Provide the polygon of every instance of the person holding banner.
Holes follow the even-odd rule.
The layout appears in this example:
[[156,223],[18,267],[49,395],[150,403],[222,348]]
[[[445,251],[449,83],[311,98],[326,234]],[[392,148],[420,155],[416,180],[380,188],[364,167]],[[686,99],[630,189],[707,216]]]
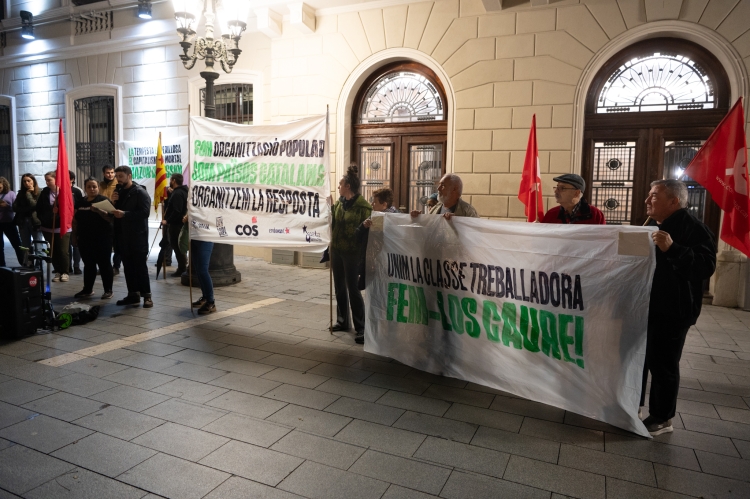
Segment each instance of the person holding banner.
[[[450,220],[453,216],[478,217],[476,210],[472,205],[461,199],[463,184],[461,178],[457,175],[448,173],[441,178],[438,185],[437,202],[429,211],[429,214],[441,214],[445,219]],[[419,210],[412,210],[411,216],[416,217],[423,213]]]
[[549,224],[607,224],[602,212],[594,206],[588,204],[583,195],[585,188],[585,180],[577,174],[565,174],[552,179],[558,183],[554,190],[555,199],[559,205],[547,211],[541,222]]
[[135,305],[140,304],[140,298],[143,297],[143,308],[149,308],[153,307],[147,263],[149,249],[148,244],[148,219],[151,207],[151,200],[145,188],[132,181],[132,170],[126,166],[119,166],[115,170],[118,185],[112,197],[115,203],[115,227],[118,248],[122,258],[128,294],[124,299],[117,301],[117,305]]
[[364,248],[356,236],[356,229],[372,214],[372,206],[359,194],[360,182],[358,167],[351,164],[339,183],[338,189],[340,197],[333,207],[331,243],[331,262],[337,305],[337,322],[332,327],[333,331],[349,331],[349,304],[351,304],[352,321],[356,332],[355,341],[360,344],[364,343],[365,310],[362,296],[358,286],[361,254]]
[[683,182],[669,179],[652,182],[650,191],[645,203],[650,226],[656,226],[660,229],[651,234],[656,248],[656,264],[651,291],[648,318],[647,341],[640,406],[644,407],[648,372],[651,371],[651,388],[649,398],[649,415],[643,422],[650,434],[654,436],[673,431],[671,419],[675,416],[680,377],[679,364],[687,332],[696,322],[701,310],[703,295],[703,282],[714,273],[716,265],[716,244],[715,237],[707,226],[693,216],[686,208],[688,204],[688,190]]

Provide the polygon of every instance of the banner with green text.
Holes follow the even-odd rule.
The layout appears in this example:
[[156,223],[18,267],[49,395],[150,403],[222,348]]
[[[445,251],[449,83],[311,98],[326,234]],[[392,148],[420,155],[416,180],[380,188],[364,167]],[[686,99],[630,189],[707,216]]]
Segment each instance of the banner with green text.
[[[151,199],[154,199],[154,192],[157,148],[158,142],[158,133],[154,133],[153,140],[149,141],[124,141],[119,143],[119,165],[129,166],[133,174],[133,181],[144,186],[147,190]],[[188,155],[188,135],[174,138],[164,137],[162,147],[162,152],[168,179],[174,173],[187,175]],[[184,178],[185,183],[188,184],[188,179]]]
[[326,116],[322,115],[278,125],[242,125],[199,117],[191,117],[191,179],[189,209],[191,238],[222,243],[321,252],[328,246],[330,238],[329,221],[330,211],[329,198],[330,194],[328,142]]
[[[649,437],[637,415],[645,353],[650,289],[656,262],[649,227],[527,224],[458,217],[449,221],[438,215],[374,214],[367,252],[365,350],[430,373],[462,379],[592,418]],[[500,412],[509,398],[498,396],[494,404]]]

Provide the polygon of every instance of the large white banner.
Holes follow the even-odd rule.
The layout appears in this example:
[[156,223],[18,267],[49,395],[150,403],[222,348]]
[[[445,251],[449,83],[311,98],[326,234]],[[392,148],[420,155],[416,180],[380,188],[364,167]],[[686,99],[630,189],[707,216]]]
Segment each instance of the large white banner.
[[329,219],[330,211],[329,199],[330,194],[328,141],[326,116],[316,116],[285,124],[256,126],[235,124],[199,117],[191,117],[191,182],[189,204],[191,238],[222,243],[321,252],[328,246],[330,239]]
[[[133,173],[133,181],[147,188],[150,198],[154,200],[154,193],[156,162],[156,156],[158,141],[158,133],[155,133],[152,141],[147,142],[141,141],[124,141],[119,143],[119,154],[120,158],[119,165],[129,166]],[[162,152],[168,179],[174,173],[180,173],[185,176],[184,183],[189,184],[187,176],[188,156],[188,136],[182,136],[175,138],[162,137]]]
[[421,215],[413,220],[408,214],[374,214],[367,252],[367,274],[365,351],[395,359],[423,371],[478,383],[605,422],[647,437],[648,433],[637,416],[645,351],[650,289],[655,266],[654,248],[648,227],[529,224],[454,217],[450,222],[437,215]]

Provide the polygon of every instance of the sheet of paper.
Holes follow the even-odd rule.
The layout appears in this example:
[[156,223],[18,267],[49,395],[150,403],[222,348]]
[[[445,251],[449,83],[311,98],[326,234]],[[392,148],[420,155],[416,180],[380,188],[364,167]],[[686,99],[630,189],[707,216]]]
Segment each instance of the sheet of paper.
[[116,209],[108,199],[105,199],[105,200],[95,203],[92,204],[92,206],[109,214],[113,212]]

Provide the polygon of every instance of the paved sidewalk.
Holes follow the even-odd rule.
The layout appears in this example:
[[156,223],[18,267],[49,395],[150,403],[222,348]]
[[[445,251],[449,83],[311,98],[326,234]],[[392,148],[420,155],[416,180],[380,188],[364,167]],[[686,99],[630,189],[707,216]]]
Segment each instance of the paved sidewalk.
[[[647,440],[574,414],[459,380],[434,376],[364,352],[350,334],[328,334],[328,271],[271,265],[257,259],[234,257],[243,277],[242,284],[215,290],[220,312],[275,297],[284,300],[239,313],[194,321],[188,307],[188,290],[174,278],[153,282],[154,309],[118,307],[111,301],[90,300],[103,306],[99,319],[89,324],[0,345],[0,498],[218,498],[466,498],[606,498],[750,497],[750,313],[706,306],[697,327],[689,333],[682,364],[682,384],[674,433]],[[163,335],[57,367],[42,365],[38,361],[155,331]],[[82,288],[82,276],[72,276],[69,283],[53,283],[53,298],[58,308]],[[124,296],[124,275],[115,277],[115,300]],[[6,260],[16,261],[6,246]]]

